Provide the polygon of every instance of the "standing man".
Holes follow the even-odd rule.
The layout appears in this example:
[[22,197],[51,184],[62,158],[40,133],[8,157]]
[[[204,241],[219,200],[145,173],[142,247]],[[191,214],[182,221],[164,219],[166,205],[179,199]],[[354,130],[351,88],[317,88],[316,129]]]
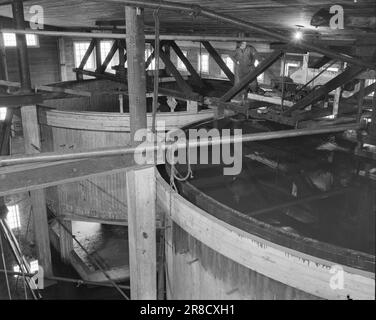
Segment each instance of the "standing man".
[[[255,64],[257,59],[259,55],[256,49],[245,41],[243,41],[237,44],[237,49],[232,57],[235,62],[235,85],[241,81],[249,72],[255,69]],[[240,99],[244,102],[245,98],[246,100],[248,89],[255,93],[257,92],[258,88],[257,78],[256,80],[249,84],[249,87],[241,91],[234,99]]]

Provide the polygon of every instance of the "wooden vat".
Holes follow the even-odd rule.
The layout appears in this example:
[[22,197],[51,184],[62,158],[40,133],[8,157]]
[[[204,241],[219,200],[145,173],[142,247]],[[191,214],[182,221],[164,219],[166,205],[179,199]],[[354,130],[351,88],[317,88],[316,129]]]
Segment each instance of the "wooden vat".
[[[170,190],[170,186],[165,182],[161,176],[157,176],[157,201],[167,215],[166,242],[167,276],[167,290],[169,299],[375,299],[374,256],[338,247],[278,230],[264,223],[248,217],[246,222],[241,213],[223,205],[204,194],[188,183],[182,184],[182,191],[187,199]],[[343,289],[340,282],[343,278]]]
[[[43,151],[73,151],[106,147],[129,146],[130,138],[130,123],[129,114],[84,112],[53,110],[40,107],[39,118]],[[88,221],[115,224],[127,224],[126,182],[124,173],[119,173],[83,180],[77,183],[70,183],[51,189],[47,192],[49,205],[52,210],[67,219]],[[156,122],[163,121],[168,130],[213,117],[213,110],[204,110],[197,113],[184,112],[158,113]],[[152,120],[152,115],[148,114],[148,124],[150,127]]]

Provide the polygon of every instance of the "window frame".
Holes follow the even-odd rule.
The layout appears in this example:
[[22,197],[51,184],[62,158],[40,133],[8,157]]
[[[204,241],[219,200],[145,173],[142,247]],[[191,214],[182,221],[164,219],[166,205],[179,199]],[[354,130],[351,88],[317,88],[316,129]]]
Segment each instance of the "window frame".
[[[7,32],[2,32],[1,35],[3,38],[4,47],[7,49],[13,49],[17,48],[16,35],[15,33]],[[38,35],[32,34],[26,34],[26,40],[28,49],[29,48],[40,48],[40,41]],[[27,38],[31,36],[34,37],[35,41],[35,44],[30,44]],[[8,36],[14,37],[14,39],[10,40],[5,37]],[[12,41],[12,44],[9,44],[9,41]]]

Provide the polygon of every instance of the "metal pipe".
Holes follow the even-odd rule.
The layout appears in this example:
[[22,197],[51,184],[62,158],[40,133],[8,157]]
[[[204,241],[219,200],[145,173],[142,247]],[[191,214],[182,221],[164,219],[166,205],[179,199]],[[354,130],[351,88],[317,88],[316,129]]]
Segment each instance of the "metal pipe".
[[293,42],[291,37],[255,24],[236,18],[222,14],[216,12],[202,7],[198,5],[191,5],[161,0],[157,1],[143,0],[105,0],[108,2],[114,2],[123,4],[128,6],[142,7],[156,9],[161,8],[165,9],[182,11],[197,15],[201,15],[219,21],[226,22],[228,23],[249,31],[262,33],[262,34],[281,41],[286,42],[293,46],[309,51],[314,51],[329,57],[368,68],[373,68],[376,64],[366,62],[360,59],[322,47],[317,46],[303,40]]
[[[0,32],[4,33],[27,34],[34,34],[40,36],[47,36],[66,37],[81,38],[114,39],[123,39],[126,37],[126,33],[98,32],[58,31],[38,30],[28,29],[24,30],[20,30],[9,28],[1,28]],[[174,35],[160,34],[160,40],[192,41],[216,41],[220,42],[225,41],[240,41],[263,42],[267,42],[261,38],[249,37],[221,36],[188,35]],[[145,34],[145,40],[155,40],[155,34]]]
[[140,151],[139,147],[125,147],[106,149],[65,153],[55,153],[51,152],[31,155],[26,155],[10,157],[0,157],[0,167],[4,166],[24,164],[40,162],[45,162],[67,160],[76,160],[90,158],[112,156],[136,153],[137,152],[148,152],[160,150],[164,151],[172,149],[179,149],[203,147],[210,146],[235,143],[270,140],[320,134],[339,132],[349,130],[355,130],[359,129],[359,124],[345,124],[347,125],[327,126],[319,128],[284,130],[279,131],[255,133],[237,136],[214,137],[213,139],[199,139],[195,141],[163,143],[158,145],[153,144],[143,147]]

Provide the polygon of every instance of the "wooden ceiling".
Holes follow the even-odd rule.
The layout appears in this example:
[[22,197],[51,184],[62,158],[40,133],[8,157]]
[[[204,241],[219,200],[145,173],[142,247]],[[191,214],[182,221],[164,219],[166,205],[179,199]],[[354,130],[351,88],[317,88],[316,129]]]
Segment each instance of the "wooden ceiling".
[[[376,29],[365,29],[351,26],[342,30],[335,31],[325,27],[316,28],[310,25],[313,15],[322,8],[328,8],[334,4],[340,4],[344,6],[346,16],[359,17],[371,19],[376,16],[376,0],[370,0],[262,0],[190,0],[188,4],[197,4],[213,10],[273,29],[285,30],[285,32],[292,32],[297,29],[297,24],[302,26],[306,35],[319,39],[335,40],[348,39],[358,39],[366,37],[376,39]],[[70,28],[95,27],[97,21],[124,20],[124,6],[118,3],[114,3],[109,0],[96,1],[74,0],[29,0],[24,2],[26,19],[30,18],[29,9],[32,5],[40,5],[44,8],[45,18],[45,23],[49,25]],[[195,34],[222,35],[235,35],[241,31],[233,26],[199,16],[195,17],[174,11],[160,10],[160,16],[162,31],[166,33]],[[0,16],[12,17],[10,5],[0,7]],[[147,9],[145,19],[146,25],[153,26],[153,10]],[[172,0],[176,2],[187,3],[187,0]],[[247,33],[246,36],[261,36]]]

